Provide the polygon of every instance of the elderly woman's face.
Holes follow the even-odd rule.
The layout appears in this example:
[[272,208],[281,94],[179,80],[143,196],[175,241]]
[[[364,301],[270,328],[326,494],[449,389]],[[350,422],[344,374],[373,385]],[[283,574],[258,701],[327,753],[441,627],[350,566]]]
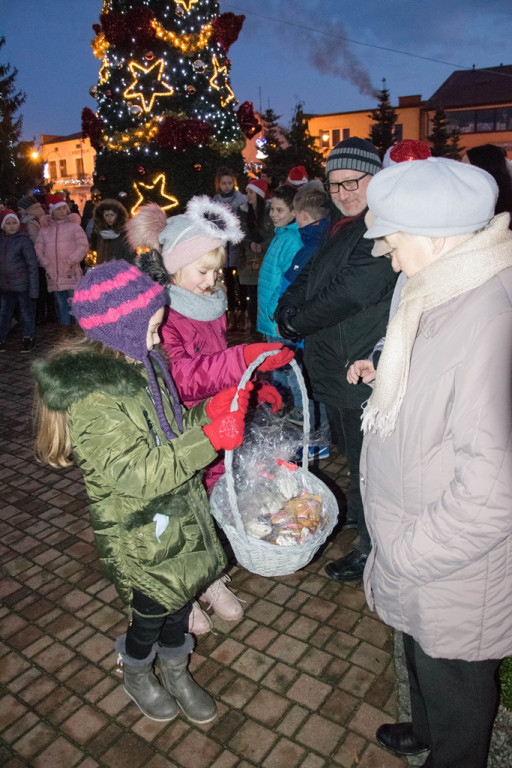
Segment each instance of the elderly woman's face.
[[434,261],[435,257],[432,247],[432,239],[428,237],[415,235],[403,232],[397,232],[386,236],[383,238],[390,248],[390,256],[392,260],[392,267],[395,272],[403,271],[409,278]]

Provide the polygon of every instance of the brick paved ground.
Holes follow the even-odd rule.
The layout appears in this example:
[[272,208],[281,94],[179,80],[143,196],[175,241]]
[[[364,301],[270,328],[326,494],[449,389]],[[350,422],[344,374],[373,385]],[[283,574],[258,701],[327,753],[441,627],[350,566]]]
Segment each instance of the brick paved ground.
[[[218,701],[219,719],[205,727],[194,726],[181,716],[171,723],[156,723],[144,717],[122,690],[112,640],[125,629],[125,612],[112,586],[100,574],[93,547],[84,491],[79,473],[74,468],[58,471],[38,465],[33,458],[31,439],[31,382],[29,366],[34,355],[43,354],[59,334],[55,326],[41,327],[36,351],[30,355],[19,354],[20,336],[14,329],[5,354],[0,355],[1,428],[0,433],[0,598],[0,764],[5,768],[232,768],[401,768],[405,763],[381,750],[374,741],[375,730],[381,723],[394,720],[396,713],[391,633],[366,606],[361,584],[338,585],[324,576],[323,565],[351,549],[355,532],[338,533],[311,566],[291,576],[272,579],[255,576],[238,567],[231,574],[236,592],[245,602],[245,618],[233,625],[214,618],[215,632],[200,638],[191,664],[195,677]],[[319,468],[342,488],[347,484],[344,458],[334,455]]]

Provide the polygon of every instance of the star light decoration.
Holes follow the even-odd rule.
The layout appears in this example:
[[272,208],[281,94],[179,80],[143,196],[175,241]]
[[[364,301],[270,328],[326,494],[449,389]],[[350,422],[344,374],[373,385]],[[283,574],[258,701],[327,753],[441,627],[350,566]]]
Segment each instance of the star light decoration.
[[[165,66],[163,59],[159,59],[149,67],[146,67],[132,60],[129,64],[128,67],[134,79],[123,93],[124,99],[136,99],[140,98],[144,111],[149,113],[152,109],[157,96],[171,96],[174,92],[174,88],[163,81],[162,77]],[[155,77],[162,90],[154,90]],[[158,73],[151,74],[155,69]]]
[[150,184],[145,184],[141,182],[134,182],[133,186],[138,195],[138,199],[131,209],[131,216],[135,215],[140,205],[155,202],[164,210],[169,210],[177,206],[179,202],[177,198],[171,195],[166,192],[166,179],[164,173],[159,173]]
[[197,4],[200,0],[175,0],[176,5],[181,6],[186,12],[190,11],[193,5]]
[[231,101],[235,99],[235,95],[228,82],[228,69],[226,65],[220,66],[216,56],[212,55],[212,62],[214,70],[213,74],[209,81],[212,88],[221,92],[221,106],[224,108]]

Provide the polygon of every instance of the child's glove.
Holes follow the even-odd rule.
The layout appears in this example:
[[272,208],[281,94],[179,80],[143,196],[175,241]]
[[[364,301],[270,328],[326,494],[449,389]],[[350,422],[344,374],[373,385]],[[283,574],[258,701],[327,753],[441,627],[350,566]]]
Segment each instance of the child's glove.
[[243,353],[245,362],[248,367],[257,357],[263,353],[277,350],[281,350],[277,355],[268,356],[259,367],[260,372],[272,371],[289,363],[294,356],[294,351],[288,347],[284,347],[281,343],[256,343],[245,346]]
[[[218,393],[209,400],[206,406],[206,414],[212,421],[219,416],[224,415],[230,412],[231,404],[238,388],[233,386]],[[248,382],[243,390],[240,390],[237,401],[239,411],[241,408],[241,404],[244,400],[246,392],[247,394],[247,403],[249,398],[249,393],[253,390],[254,386],[253,382]],[[246,405],[245,410],[248,410]]]
[[271,407],[272,413],[275,413],[281,410],[283,404],[282,397],[278,390],[273,386],[265,382],[257,382],[255,390],[258,403],[268,403]]
[[210,441],[215,450],[232,450],[242,444],[244,432],[244,419],[249,403],[250,395],[253,385],[249,382],[244,389],[238,392],[237,410],[232,413],[229,409],[236,390],[235,386],[226,390],[213,397],[206,407],[207,415],[211,415],[208,410],[216,400],[213,409],[218,413],[209,424],[203,427],[204,432]]

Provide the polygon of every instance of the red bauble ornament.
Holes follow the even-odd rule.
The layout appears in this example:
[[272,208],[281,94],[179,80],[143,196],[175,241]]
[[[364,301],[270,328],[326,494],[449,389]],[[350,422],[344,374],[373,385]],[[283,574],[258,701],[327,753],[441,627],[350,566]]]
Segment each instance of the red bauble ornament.
[[100,15],[100,19],[105,36],[105,38],[109,44],[122,47],[131,46],[135,40],[135,45],[142,47],[149,48],[155,39],[155,31],[151,25],[154,15],[152,11],[146,7],[137,7],[124,13],[112,12]]
[[105,96],[109,98],[112,97],[112,91],[110,89],[105,91]]
[[155,143],[161,147],[171,147],[181,150],[193,148],[208,141],[213,131],[213,127],[208,123],[204,121],[191,119],[178,120],[172,117],[166,117],[160,123],[155,139]]
[[139,166],[137,169],[138,174],[143,175],[146,173],[146,169],[142,166]]
[[237,15],[229,12],[220,15],[212,21],[213,32],[213,36],[215,40],[219,45],[226,55],[230,47],[237,39],[245,19],[245,15]]
[[92,147],[97,151],[101,148],[101,143],[102,123],[93,111],[89,108],[85,107],[82,112],[82,131],[84,138],[89,138]]
[[251,138],[258,134],[262,129],[262,127],[254,113],[253,102],[246,101],[241,104],[236,113],[236,117],[241,129],[247,138]]

